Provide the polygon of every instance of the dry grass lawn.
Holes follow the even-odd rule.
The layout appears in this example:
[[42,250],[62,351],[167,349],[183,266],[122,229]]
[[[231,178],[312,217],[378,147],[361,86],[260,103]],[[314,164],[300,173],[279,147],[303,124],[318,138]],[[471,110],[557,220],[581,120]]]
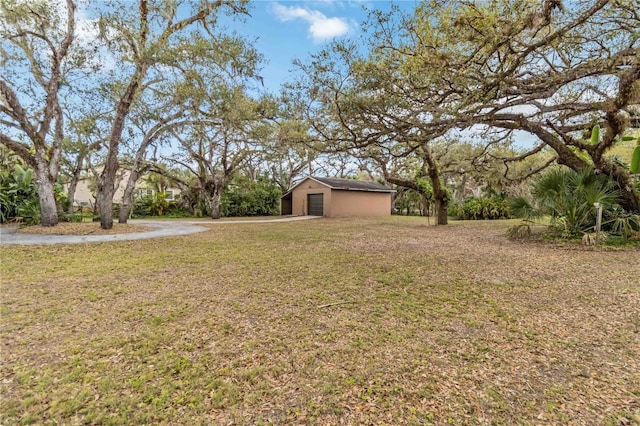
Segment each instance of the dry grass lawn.
[[109,235],[125,233],[144,232],[151,229],[142,225],[130,224],[126,224],[114,223],[112,228],[106,230],[101,228],[99,222],[61,222],[57,225],[52,227],[46,227],[38,225],[19,228],[17,232],[28,234],[55,235]]
[[609,250],[512,241],[505,237],[506,222],[458,222],[446,227],[426,226],[424,219],[395,217],[382,219],[319,220],[287,223],[212,225],[210,232],[160,240],[43,247],[2,247],[0,406],[1,424],[123,424],[256,425],[260,424],[517,425],[640,425],[640,249]]

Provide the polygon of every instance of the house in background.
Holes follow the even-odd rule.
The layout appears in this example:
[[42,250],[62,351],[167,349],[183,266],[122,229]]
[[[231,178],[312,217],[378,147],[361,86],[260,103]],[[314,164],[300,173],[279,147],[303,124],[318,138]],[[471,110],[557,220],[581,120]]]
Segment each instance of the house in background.
[[[95,205],[95,183],[93,178],[83,178],[78,181],[74,196],[73,204],[77,207],[88,208],[93,208]],[[124,193],[129,175],[129,171],[125,171],[117,180],[113,200],[114,203],[122,203]],[[147,196],[153,196],[155,191],[150,184],[143,179],[140,179],[137,184],[134,195],[134,199],[138,199]],[[173,201],[181,191],[179,188],[169,187],[163,191],[166,195],[165,199],[168,201]],[[64,184],[65,193],[68,191],[68,184]]]
[[281,197],[281,214],[298,216],[307,215],[330,217],[376,216],[384,216],[391,215],[393,194],[395,190],[375,182],[346,179],[315,177],[308,177],[296,185]]

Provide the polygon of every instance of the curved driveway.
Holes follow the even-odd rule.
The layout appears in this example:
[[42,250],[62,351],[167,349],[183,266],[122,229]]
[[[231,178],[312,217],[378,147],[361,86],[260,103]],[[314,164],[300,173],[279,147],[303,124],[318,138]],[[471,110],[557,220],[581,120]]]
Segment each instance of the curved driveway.
[[62,235],[40,234],[29,234],[17,233],[17,226],[8,226],[0,227],[0,245],[39,245],[72,244],[136,240],[187,235],[206,231],[211,229],[200,225],[211,225],[278,222],[284,222],[317,218],[316,216],[299,216],[279,219],[263,220],[212,221],[205,222],[164,220],[134,220],[129,222],[152,228],[150,231],[130,233],[105,235]]

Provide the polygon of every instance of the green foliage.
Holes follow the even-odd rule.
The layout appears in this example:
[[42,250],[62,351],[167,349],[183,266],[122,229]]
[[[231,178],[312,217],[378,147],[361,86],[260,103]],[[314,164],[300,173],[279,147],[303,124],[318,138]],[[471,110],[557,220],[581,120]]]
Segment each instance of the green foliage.
[[166,192],[163,191],[159,192],[154,192],[151,202],[149,206],[149,211],[150,215],[155,216],[163,216],[165,212],[170,206],[171,203],[166,199],[168,195]]
[[65,215],[65,219],[67,222],[76,223],[87,221],[91,221],[93,217],[93,213],[91,212],[87,212],[77,211],[74,213]]
[[150,195],[146,195],[135,199],[133,205],[131,213],[131,218],[137,218],[149,216],[151,215],[151,205],[153,202],[153,197]]
[[492,197],[490,198],[469,198],[463,203],[453,208],[453,212],[458,219],[467,220],[484,220],[505,219],[511,217],[508,202],[504,199],[497,197]]
[[640,240],[640,215],[621,215],[616,217],[610,221],[604,224],[606,226],[611,229],[612,232],[620,236],[625,239],[635,238]]
[[394,200],[394,211],[398,214],[403,214],[408,216],[415,215],[424,215],[426,214],[429,201],[424,199],[424,197],[417,191],[410,189],[399,191]]
[[633,152],[632,158],[630,166],[630,172],[634,174],[640,173],[640,139],[639,137],[638,143]]
[[576,237],[595,224],[596,214],[594,203],[599,203],[603,206],[603,210],[610,212],[617,206],[616,200],[618,195],[614,182],[605,175],[597,175],[589,168],[578,172],[571,170],[559,169],[546,174],[535,182],[532,194],[540,203],[542,207],[548,211],[552,218],[552,226],[563,235],[570,237]]
[[[421,190],[421,195],[425,198],[427,202],[432,202],[433,200],[433,189],[432,185],[430,181],[422,178],[416,177],[416,182],[419,186]],[[444,183],[442,181],[440,186],[445,187]]]
[[18,210],[19,217],[24,225],[37,225],[41,223],[41,212],[39,199],[37,195],[24,200],[20,206]]
[[40,216],[40,209],[39,200],[33,176],[33,169],[24,168],[20,165],[15,165],[12,173],[6,172],[0,173],[0,223],[5,223],[15,219],[20,218],[30,224],[39,222]]
[[510,200],[510,207],[513,214],[531,221],[546,216],[551,217],[550,231],[553,236],[570,239],[579,238],[585,233],[593,229],[596,221],[597,208],[593,205],[598,202],[603,208],[603,229],[626,238],[635,235],[640,224],[640,219],[635,215],[624,214],[617,201],[618,193],[615,182],[607,175],[597,174],[591,169],[584,169],[578,172],[568,169],[555,169],[533,181],[530,198],[523,196]]
[[185,208],[190,215],[197,217],[210,216],[210,205],[205,195],[198,187],[190,187],[180,193],[181,206],[185,206]]
[[222,216],[246,216],[269,215],[277,215],[279,212],[279,201],[281,194],[280,188],[265,177],[259,177],[256,181],[252,181],[244,175],[237,175],[232,178],[222,196],[221,201],[221,210]]
[[[193,216],[185,206],[180,202],[182,194],[180,194],[180,200],[167,200],[168,192],[155,192],[154,190],[153,194],[145,194],[144,196],[135,198],[131,212],[131,218],[137,218],[153,216],[174,217],[189,217]],[[117,213],[117,208],[113,211]]]
[[598,143],[600,139],[600,127],[599,125],[595,125],[592,130],[590,142],[594,145]]
[[519,197],[512,198],[508,201],[511,214],[515,217],[522,218],[530,222],[539,219],[544,216],[544,212],[540,209],[536,207],[532,201],[528,198],[524,196],[517,196]]

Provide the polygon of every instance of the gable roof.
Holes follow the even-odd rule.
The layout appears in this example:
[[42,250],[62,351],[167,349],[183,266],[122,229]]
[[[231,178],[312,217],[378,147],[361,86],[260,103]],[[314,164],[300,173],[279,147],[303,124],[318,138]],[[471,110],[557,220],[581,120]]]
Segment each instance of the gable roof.
[[324,184],[332,189],[347,190],[379,191],[380,192],[396,192],[391,188],[387,187],[376,182],[350,179],[315,177],[309,177],[312,179]]
[[285,196],[292,192],[297,187],[304,183],[306,180],[310,179],[315,181],[334,190],[362,191],[391,193],[396,192],[396,190],[372,181],[368,181],[349,179],[318,177],[311,176],[304,179],[289,190],[285,195]]

